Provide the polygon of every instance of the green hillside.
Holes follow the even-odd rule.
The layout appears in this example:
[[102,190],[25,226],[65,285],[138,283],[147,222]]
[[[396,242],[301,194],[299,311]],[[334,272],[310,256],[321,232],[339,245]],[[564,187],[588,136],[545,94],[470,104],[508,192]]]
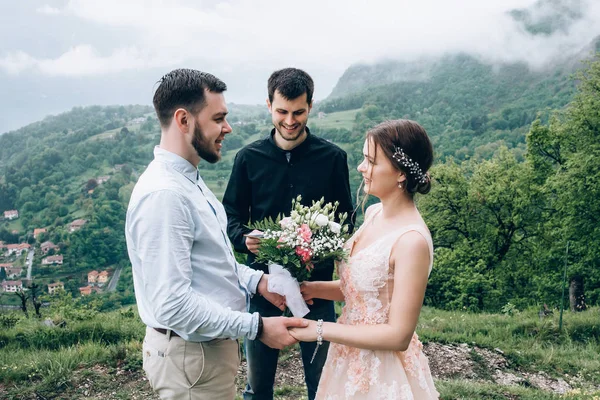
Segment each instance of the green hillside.
[[[509,302],[523,307],[543,301],[557,305],[561,258],[567,241],[574,243],[583,239],[582,233],[560,229],[562,216],[576,215],[574,199],[553,199],[556,188],[547,171],[565,172],[565,167],[540,158],[527,140],[533,121],[541,115],[532,132],[557,130],[559,140],[566,140],[561,130],[574,124],[569,109],[578,107],[582,97],[591,96],[587,88],[573,98],[578,82],[594,82],[595,63],[573,80],[563,65],[542,74],[530,71],[523,65],[487,66],[470,57],[459,54],[433,66],[429,80],[393,83],[370,87],[344,97],[333,97],[316,105],[308,122],[314,133],[341,146],[347,153],[353,193],[361,181],[357,171],[365,131],[383,119],[409,117],[425,125],[433,140],[438,158],[433,174],[437,181],[431,194],[420,200],[421,210],[428,219],[438,252],[426,302],[437,307],[496,311]],[[35,228],[48,229],[37,241],[49,240],[59,246],[65,262],[60,266],[34,269],[34,278],[45,284],[59,278],[65,279],[65,288],[75,296],[86,281],[86,273],[94,269],[114,271],[120,268],[129,269],[123,233],[125,211],[133,185],[152,157],[152,148],[158,143],[160,131],[151,108],[143,106],[81,107],[0,136],[0,211],[18,209],[20,216],[17,220],[0,222],[0,239],[8,243],[34,242],[32,235]],[[219,198],[225,190],[235,154],[243,146],[267,135],[271,127],[265,107],[230,105],[233,131],[224,142],[222,161],[216,164],[200,163],[201,175]],[[589,246],[571,247],[571,262],[586,272],[597,262]],[[116,293],[109,294],[114,305],[134,302],[130,277],[123,275]],[[595,305],[600,297],[600,290],[595,286],[600,279],[595,272],[585,277],[592,286],[586,300]],[[69,224],[78,218],[89,221],[80,230],[70,233]],[[384,71],[392,69],[389,63],[374,67]],[[535,269],[544,269],[547,275],[535,277]],[[339,88],[347,81],[348,72],[340,79]],[[576,152],[568,156],[575,160],[582,156]],[[553,110],[563,110],[550,120]],[[566,143],[570,152],[575,144]],[[348,71],[362,71],[357,66]]]

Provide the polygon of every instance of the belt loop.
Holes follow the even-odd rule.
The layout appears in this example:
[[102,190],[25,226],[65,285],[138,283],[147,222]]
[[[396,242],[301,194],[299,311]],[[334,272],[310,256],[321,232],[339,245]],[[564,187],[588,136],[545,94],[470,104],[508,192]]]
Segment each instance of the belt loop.
[[171,337],[172,331],[171,329],[167,329],[166,332],[167,340],[170,341]]

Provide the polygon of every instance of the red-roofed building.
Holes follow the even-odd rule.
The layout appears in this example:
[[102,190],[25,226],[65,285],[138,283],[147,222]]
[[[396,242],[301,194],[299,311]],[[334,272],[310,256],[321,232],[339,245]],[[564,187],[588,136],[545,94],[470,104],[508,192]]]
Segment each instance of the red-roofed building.
[[33,233],[34,239],[37,239],[37,236],[40,234],[45,233],[48,231],[44,228],[35,228]]
[[21,276],[23,272],[23,268],[15,267],[6,267],[5,269],[6,273],[6,277],[9,279],[13,279],[17,278]]
[[8,211],[4,211],[4,218],[10,220],[11,220],[15,219],[19,217],[19,214],[17,210],[6,210]]
[[27,243],[22,243],[18,244],[12,244],[6,245],[7,253],[6,251],[6,256],[11,256],[9,255],[15,254],[19,256],[25,251],[29,250],[32,247]]
[[83,296],[90,295],[92,292],[92,287],[88,285],[89,286],[81,287],[79,288],[80,294]]
[[103,284],[107,282],[108,280],[109,274],[107,271],[103,271],[98,274],[97,282]]
[[20,280],[16,280],[18,281],[5,281],[2,283],[2,287],[4,292],[9,292],[14,293],[24,289],[23,288],[22,281]]
[[43,259],[42,261],[42,265],[50,265],[57,264],[62,265],[63,263],[63,255],[53,255],[55,256],[50,256]]
[[101,291],[100,289],[87,285],[89,286],[81,287],[79,288],[80,294],[83,296],[89,295],[94,292],[97,293]]
[[64,284],[61,282],[55,282],[57,283],[48,284],[48,292],[49,294],[53,294],[58,290],[64,290]]
[[88,273],[88,283],[97,283],[98,279],[99,272],[95,271],[95,270]]
[[47,241],[43,243],[40,246],[41,251],[45,254],[47,254],[49,250],[53,249],[54,250],[56,251],[60,248],[54,244],[54,243],[50,241]]
[[87,223],[87,220],[83,219],[78,219],[69,224],[69,231],[70,233],[74,232],[78,230],[84,225]]
[[20,277],[24,268],[15,267],[14,268],[12,263],[0,263],[0,269],[3,268],[5,269],[7,279],[12,279]]

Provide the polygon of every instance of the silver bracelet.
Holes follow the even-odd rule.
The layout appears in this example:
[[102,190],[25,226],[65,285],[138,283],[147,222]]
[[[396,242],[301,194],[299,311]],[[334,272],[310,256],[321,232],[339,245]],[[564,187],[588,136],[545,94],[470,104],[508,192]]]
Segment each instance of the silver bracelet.
[[317,321],[317,325],[316,329],[317,333],[317,344],[314,352],[310,362],[312,364],[320,346],[323,344],[323,336],[322,338],[323,330],[323,319],[318,319]]

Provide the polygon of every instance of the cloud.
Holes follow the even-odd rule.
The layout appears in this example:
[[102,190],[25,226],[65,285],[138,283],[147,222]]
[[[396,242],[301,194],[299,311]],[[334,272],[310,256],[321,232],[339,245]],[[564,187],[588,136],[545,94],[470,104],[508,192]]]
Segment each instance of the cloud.
[[15,75],[26,69],[33,67],[36,63],[35,59],[29,55],[21,51],[17,51],[4,57],[5,58],[0,58],[0,68],[8,73],[8,74]]
[[168,63],[134,47],[127,47],[117,49],[107,56],[102,56],[90,45],[85,44],[73,47],[55,59],[36,59],[26,53],[20,52],[9,54],[0,60],[0,68],[13,75],[26,70],[35,70],[47,76],[84,76],[108,74],[135,69],[145,69],[178,64],[181,60],[173,59]]
[[37,13],[51,15],[57,15],[61,13],[61,11],[57,8],[49,6],[51,5],[46,4],[46,5],[37,8],[36,11]]
[[[452,1],[442,0],[398,1],[374,0],[367,2],[355,0],[306,0],[300,4],[270,0],[255,1],[247,0],[172,0],[106,0],[99,2],[84,0],[70,0],[59,10],[48,5],[37,9],[49,14],[60,14],[62,18],[79,21],[94,29],[116,32],[129,44],[103,42],[101,38],[95,43],[74,43],[70,49],[50,57],[38,58],[34,54],[12,53],[0,58],[0,67],[12,73],[33,68],[46,75],[87,75],[111,73],[133,69],[175,65],[179,63],[198,65],[219,65],[221,70],[239,70],[240,66],[256,70],[273,70],[280,67],[292,65],[307,69],[339,74],[350,65],[357,62],[373,62],[383,59],[411,60],[426,56],[433,57],[452,52],[466,52],[493,63],[524,61],[537,68],[575,53],[600,33],[600,2],[593,0],[563,0],[562,3],[580,5],[583,17],[573,21],[568,28],[549,35],[532,35],[507,12],[516,8],[531,8],[537,0],[470,0]],[[534,8],[533,20],[551,15],[557,2],[543,0]]]

